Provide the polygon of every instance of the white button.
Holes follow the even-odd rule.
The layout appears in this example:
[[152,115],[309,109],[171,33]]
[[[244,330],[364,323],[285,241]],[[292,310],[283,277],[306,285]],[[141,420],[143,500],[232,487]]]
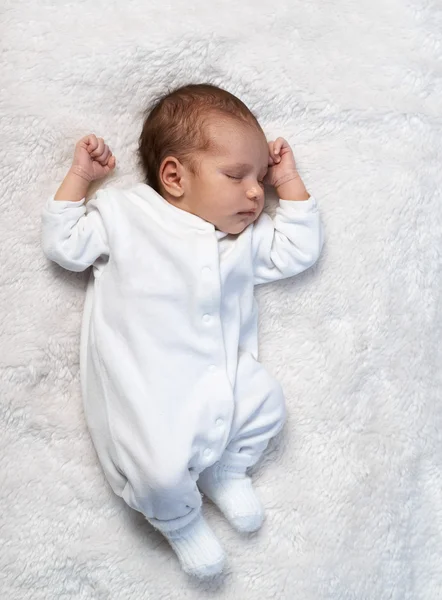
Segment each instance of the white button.
[[211,269],[208,267],[204,267],[202,270],[202,275],[207,278],[208,277],[210,277],[211,273]]
[[213,364],[209,366],[209,371],[211,372],[215,372],[217,367],[215,366],[217,365],[213,365]]
[[211,455],[211,450],[208,448],[207,447],[204,451],[204,456],[207,457]]
[[207,314],[206,313],[203,317],[203,321],[206,323],[209,323],[211,320],[211,315]]
[[223,425],[223,421],[224,422],[222,418],[218,418],[216,421],[216,424],[218,427]]

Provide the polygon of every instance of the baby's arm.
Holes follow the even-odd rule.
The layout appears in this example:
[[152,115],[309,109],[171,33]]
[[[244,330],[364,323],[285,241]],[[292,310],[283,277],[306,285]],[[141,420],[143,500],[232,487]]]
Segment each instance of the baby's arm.
[[87,212],[84,202],[90,183],[108,174],[115,166],[115,159],[108,147],[101,138],[97,138],[93,135],[89,135],[78,142],[75,149],[73,163],[60,187],[44,208],[42,216],[42,242],[44,251],[47,257],[67,269],[74,271],[82,271],[89,267],[101,256],[107,256],[109,252],[105,228],[99,211],[93,199],[89,202]]
[[263,214],[254,226],[253,237],[253,250],[255,274],[255,285],[293,276],[305,270],[314,264],[319,257],[323,244],[323,229],[315,199],[310,196],[298,173],[293,153],[288,143],[281,137],[274,142],[269,142],[269,172],[265,181],[275,187],[280,201],[275,218],[271,219],[269,215]]

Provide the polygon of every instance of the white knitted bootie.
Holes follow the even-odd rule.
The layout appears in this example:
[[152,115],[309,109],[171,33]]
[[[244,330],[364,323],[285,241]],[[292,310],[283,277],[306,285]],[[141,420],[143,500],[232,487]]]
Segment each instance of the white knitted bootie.
[[239,473],[219,464],[215,464],[202,472],[198,481],[198,486],[202,493],[210,499],[221,511],[234,528],[241,532],[254,532],[260,528],[265,518],[264,509],[253,488],[251,479],[244,473]]
[[215,535],[210,528],[200,513],[195,520],[180,529],[168,532],[162,532],[174,550],[180,562],[182,569],[190,575],[200,578],[212,577],[222,572],[225,559],[225,555],[223,550]]

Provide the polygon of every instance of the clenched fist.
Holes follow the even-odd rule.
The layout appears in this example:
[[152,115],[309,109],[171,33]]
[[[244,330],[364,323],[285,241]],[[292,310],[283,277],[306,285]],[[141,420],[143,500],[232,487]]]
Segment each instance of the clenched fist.
[[269,150],[269,154],[268,163],[269,169],[265,179],[265,183],[277,187],[299,177],[293,152],[288,142],[284,138],[280,137],[274,141],[268,142]]
[[116,160],[107,144],[104,142],[103,138],[97,138],[93,133],[81,139],[76,145],[72,166],[70,170],[77,175],[89,182],[103,178],[115,168],[116,164]]

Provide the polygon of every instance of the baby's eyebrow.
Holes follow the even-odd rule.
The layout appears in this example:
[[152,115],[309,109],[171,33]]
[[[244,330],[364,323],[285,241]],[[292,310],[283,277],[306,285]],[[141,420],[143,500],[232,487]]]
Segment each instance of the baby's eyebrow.
[[[229,164],[229,168],[241,170],[249,171],[253,169],[253,166],[247,163],[234,163],[230,165]],[[267,171],[268,169],[268,165],[264,165],[260,170],[261,171]]]
[[246,163],[225,163],[224,168],[227,170],[231,170],[237,172],[249,172],[252,168],[252,166]]
[[245,163],[234,163],[231,165],[233,168],[244,169],[250,169],[253,167],[249,164]]

